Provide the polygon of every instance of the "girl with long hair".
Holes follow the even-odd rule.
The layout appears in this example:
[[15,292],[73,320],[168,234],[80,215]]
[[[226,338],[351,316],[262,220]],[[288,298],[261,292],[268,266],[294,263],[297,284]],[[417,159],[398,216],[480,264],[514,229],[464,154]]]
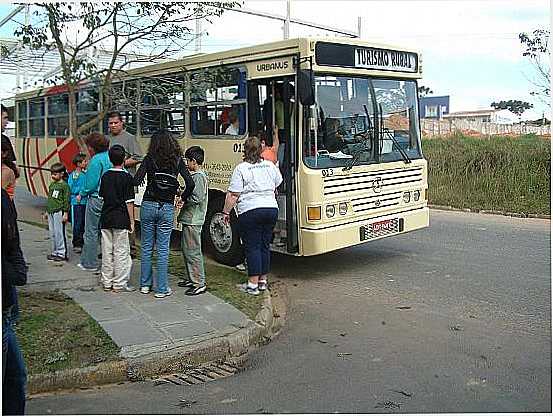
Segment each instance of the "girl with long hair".
[[[140,186],[147,177],[147,184],[140,210],[141,234],[141,267],[140,292],[147,295],[153,287],[156,298],[163,298],[172,294],[171,290],[168,286],[168,261],[170,238],[173,226],[173,220],[175,204],[175,198],[179,193],[177,178],[178,174],[185,180],[185,189],[181,196],[182,200],[186,201],[194,189],[194,183],[182,157],[182,151],[177,141],[168,130],[160,130],[152,135],[148,151],[134,178],[135,185]],[[157,278],[154,283],[152,268],[152,258],[154,243],[154,237],[157,251]]]

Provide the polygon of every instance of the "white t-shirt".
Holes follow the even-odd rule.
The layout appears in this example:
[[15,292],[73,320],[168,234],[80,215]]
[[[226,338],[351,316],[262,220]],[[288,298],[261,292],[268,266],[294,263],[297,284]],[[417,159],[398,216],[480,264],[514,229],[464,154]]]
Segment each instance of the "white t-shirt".
[[237,203],[237,207],[238,215],[256,208],[278,208],[277,202],[275,196],[275,190],[283,180],[279,169],[271,162],[264,160],[255,164],[247,162],[243,162],[236,166],[231,177],[230,183],[228,191],[240,194]]
[[226,135],[239,135],[239,128],[236,127],[232,124],[230,124],[227,128],[225,132]]

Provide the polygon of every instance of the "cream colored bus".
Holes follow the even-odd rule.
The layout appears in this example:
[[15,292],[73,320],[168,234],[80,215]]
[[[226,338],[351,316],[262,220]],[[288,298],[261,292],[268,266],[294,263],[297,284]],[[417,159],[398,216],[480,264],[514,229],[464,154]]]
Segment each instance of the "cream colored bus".
[[[152,65],[131,71],[115,85],[109,103],[110,110],[118,110],[123,114],[127,130],[137,135],[144,151],[153,132],[160,128],[168,128],[180,137],[182,148],[200,145],[206,152],[205,169],[210,179],[209,208],[203,234],[205,244],[219,262],[233,265],[242,261],[242,250],[234,214],[230,226],[225,225],[221,211],[231,172],[242,159],[242,146],[247,135],[271,137],[273,126],[277,126],[280,140],[279,163],[285,181],[278,192],[279,216],[272,244],[273,251],[300,256],[312,256],[429,226],[427,202],[427,164],[422,155],[416,79],[421,78],[421,56],[413,50],[349,39],[299,38],[218,53],[194,55],[178,61]],[[15,102],[18,158],[29,190],[35,194],[46,194],[49,176],[43,169],[59,159],[71,171],[71,160],[78,147],[68,135],[68,116],[67,95],[62,86],[17,96]],[[84,121],[96,114],[103,100],[92,84],[84,84],[77,96],[78,118]],[[106,131],[106,121],[98,130]]]

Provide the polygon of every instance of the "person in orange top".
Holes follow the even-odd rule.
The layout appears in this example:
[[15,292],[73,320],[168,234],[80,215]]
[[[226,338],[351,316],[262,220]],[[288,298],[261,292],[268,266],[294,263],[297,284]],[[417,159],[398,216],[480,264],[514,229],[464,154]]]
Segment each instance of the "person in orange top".
[[6,191],[11,200],[13,200],[15,191],[16,180],[18,176],[18,170],[14,162],[10,160],[9,153],[10,149],[7,145],[6,142],[2,141],[1,153],[2,157],[1,170],[1,185]]
[[264,160],[270,161],[277,165],[278,165],[278,161],[277,157],[279,144],[278,133],[278,129],[275,125],[273,128],[273,134],[272,147],[268,142],[267,138],[263,135],[260,139],[262,149],[261,156]]

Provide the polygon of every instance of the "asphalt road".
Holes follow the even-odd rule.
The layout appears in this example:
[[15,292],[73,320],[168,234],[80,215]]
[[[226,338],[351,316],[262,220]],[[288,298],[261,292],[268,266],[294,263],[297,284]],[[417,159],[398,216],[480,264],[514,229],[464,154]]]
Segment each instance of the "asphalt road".
[[32,398],[28,403],[28,413],[186,413],[194,414],[249,413],[324,413],[551,412],[551,314],[550,221],[474,214],[431,211],[431,228],[312,258],[274,257],[274,272],[287,288],[291,302],[287,325],[275,340],[254,353],[242,372],[232,377],[195,386],[155,385],[151,382],[133,383]]

